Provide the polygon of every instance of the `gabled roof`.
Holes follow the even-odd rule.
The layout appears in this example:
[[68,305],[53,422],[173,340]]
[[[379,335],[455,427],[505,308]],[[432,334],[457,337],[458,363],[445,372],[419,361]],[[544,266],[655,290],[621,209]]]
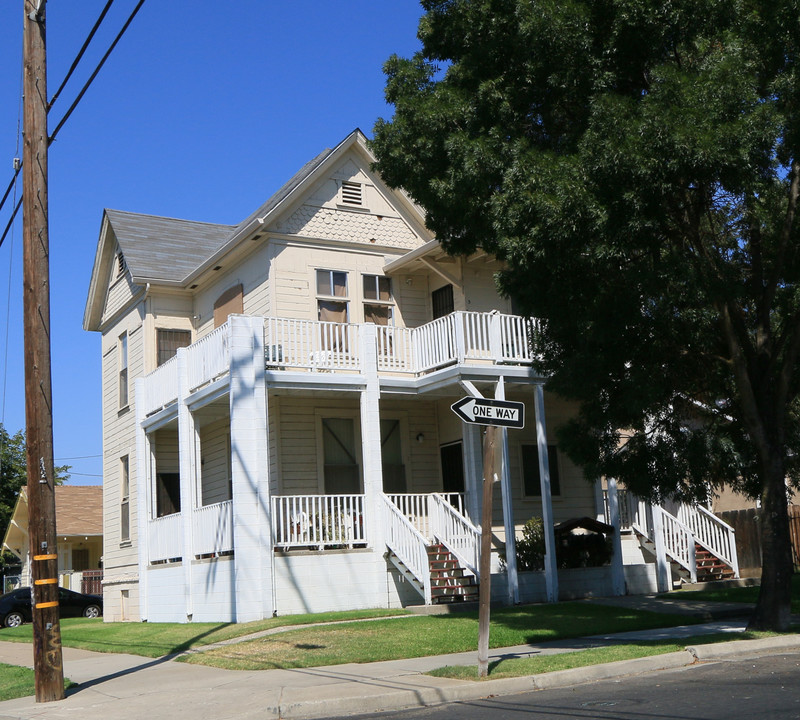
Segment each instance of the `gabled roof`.
[[105,214],[118,242],[128,268],[134,280],[181,282],[205,259],[220,247],[234,230],[234,226],[198,222],[106,209]]
[[[368,161],[375,160],[360,129],[356,129],[334,148],[325,150],[308,162],[260,207],[236,226],[204,223],[112,210],[105,210],[84,316],[84,329],[99,330],[115,249],[118,243],[135,285],[145,286],[149,283],[186,287],[247,239],[251,238],[306,192],[325,170],[351,148],[358,149]],[[425,232],[422,213],[404,193],[398,191],[395,196],[415,220],[419,231]]]

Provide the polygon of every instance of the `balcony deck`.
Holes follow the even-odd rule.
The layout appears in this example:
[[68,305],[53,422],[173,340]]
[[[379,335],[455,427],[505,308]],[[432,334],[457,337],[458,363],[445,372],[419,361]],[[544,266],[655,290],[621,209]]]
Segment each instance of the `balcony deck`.
[[[534,320],[498,313],[456,312],[416,328],[375,326],[378,376],[416,378],[454,364],[479,365],[527,365],[531,363]],[[365,355],[363,325],[334,323],[269,317],[264,319],[264,365],[270,372],[331,373],[359,374],[363,372]],[[185,349],[189,392],[193,392],[225,376],[230,370],[230,324],[226,323]],[[173,358],[145,377],[142,416],[149,416],[176,402],[179,384],[177,357]]]

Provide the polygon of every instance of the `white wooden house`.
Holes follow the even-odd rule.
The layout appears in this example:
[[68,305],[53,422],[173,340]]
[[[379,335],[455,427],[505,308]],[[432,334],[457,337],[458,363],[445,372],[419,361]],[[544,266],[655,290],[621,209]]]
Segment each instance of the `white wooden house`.
[[[477,578],[481,472],[481,428],[460,422],[449,406],[470,392],[522,401],[529,412],[525,429],[508,431],[503,447],[504,483],[497,483],[493,532],[496,551],[532,515],[544,516],[552,543],[552,523],[586,516],[619,522],[615,489],[591,482],[558,450],[553,429],[572,412],[567,403],[542,391],[543,381],[531,367],[531,322],[518,316],[494,288],[498,261],[483,254],[459,258],[447,256],[425,227],[423,213],[403,194],[389,189],[370,168],[373,158],[359,130],[313,159],[261,207],[237,226],[216,225],[107,210],[104,214],[83,325],[102,334],[103,377],[105,618],[159,621],[247,621],[278,614],[426,603],[443,594],[468,597]],[[506,572],[494,561],[493,595],[512,602],[655,589],[658,574],[636,542],[620,550],[619,532],[613,566],[578,571]],[[631,503],[641,532],[660,526],[661,512]],[[655,543],[665,569],[667,553],[689,553],[688,535],[679,542]]]

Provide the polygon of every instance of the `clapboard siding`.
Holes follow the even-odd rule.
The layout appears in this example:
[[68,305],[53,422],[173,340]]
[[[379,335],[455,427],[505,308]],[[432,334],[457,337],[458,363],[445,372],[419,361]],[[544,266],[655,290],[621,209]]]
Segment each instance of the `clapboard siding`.
[[201,452],[201,501],[204,506],[231,499],[230,472],[230,424],[228,419],[222,419],[202,427],[199,432]]

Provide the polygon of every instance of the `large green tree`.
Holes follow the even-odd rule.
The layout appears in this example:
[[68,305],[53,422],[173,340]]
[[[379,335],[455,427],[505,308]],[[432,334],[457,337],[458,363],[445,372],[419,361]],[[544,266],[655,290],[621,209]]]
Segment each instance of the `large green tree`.
[[386,63],[388,101],[395,106],[394,118],[376,124],[373,144],[379,171],[392,186],[401,186],[426,209],[428,225],[451,253],[468,253],[479,247],[502,258],[508,267],[498,278],[500,289],[541,321],[542,370],[550,374],[550,388],[579,402],[580,414],[563,432],[561,441],[592,477],[607,473],[647,497],[699,498],[724,482],[762,501],[763,584],[751,627],[786,629],[789,623],[791,560],[786,481],[797,487],[799,474],[800,237],[796,215],[800,177],[800,8],[795,0],[426,0],[418,34],[423,48],[411,59],[392,58]]

